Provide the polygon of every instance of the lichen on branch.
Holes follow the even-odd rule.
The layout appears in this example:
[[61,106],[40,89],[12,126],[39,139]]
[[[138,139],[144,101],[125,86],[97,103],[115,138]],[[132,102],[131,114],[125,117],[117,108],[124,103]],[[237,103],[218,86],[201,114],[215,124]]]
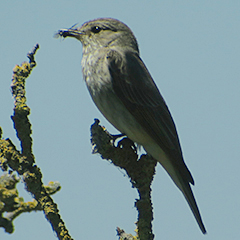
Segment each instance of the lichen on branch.
[[129,177],[133,187],[137,189],[140,198],[136,200],[135,205],[138,211],[137,232],[137,238],[134,239],[147,240],[152,240],[154,236],[152,229],[153,212],[151,198],[151,184],[155,173],[155,169],[157,161],[148,155],[143,154],[139,159],[136,147],[132,141],[126,137],[119,141],[117,146],[113,145],[117,137],[110,135],[105,128],[99,125],[100,121],[96,118],[94,123],[91,127],[91,140],[93,149],[93,153],[99,153],[102,158],[112,162],[116,166],[124,169]]
[[[23,181],[25,185],[25,189],[31,193],[35,200],[31,202],[24,202],[22,198],[18,197],[18,191],[14,188],[6,188],[6,186],[0,186],[0,207],[0,226],[5,228],[5,231],[10,233],[14,231],[13,220],[22,213],[39,210],[43,210],[45,216],[50,223],[53,229],[56,233],[59,239],[69,240],[72,239],[67,230],[58,210],[57,205],[50,196],[50,195],[60,190],[60,184],[57,182],[51,182],[46,186],[43,185],[42,178],[42,174],[40,168],[35,163],[35,159],[32,150],[31,124],[28,118],[30,110],[26,103],[26,95],[25,86],[26,80],[35,66],[36,64],[34,56],[39,46],[37,43],[32,50],[28,54],[29,62],[22,63],[21,66],[17,65],[14,67],[11,87],[14,100],[14,106],[12,119],[13,121],[15,130],[21,146],[21,150],[18,151],[10,139],[0,139],[0,165],[3,171],[9,170],[8,175],[13,171],[16,171]],[[8,206],[4,200],[8,197],[13,198],[11,207]],[[6,216],[2,216],[5,211],[7,212]],[[2,134],[2,130],[0,128],[0,135]]]

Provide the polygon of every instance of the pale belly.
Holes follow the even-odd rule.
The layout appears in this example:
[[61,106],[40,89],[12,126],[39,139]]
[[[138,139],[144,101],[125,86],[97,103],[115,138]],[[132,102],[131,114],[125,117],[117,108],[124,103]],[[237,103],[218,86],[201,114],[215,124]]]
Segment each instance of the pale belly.
[[143,146],[150,141],[153,141],[150,137],[141,126],[135,119],[131,113],[130,113],[119,99],[113,92],[109,91],[106,93],[102,93],[98,95],[92,96],[93,100],[98,108],[108,121],[117,129],[122,133],[127,135],[131,140]]

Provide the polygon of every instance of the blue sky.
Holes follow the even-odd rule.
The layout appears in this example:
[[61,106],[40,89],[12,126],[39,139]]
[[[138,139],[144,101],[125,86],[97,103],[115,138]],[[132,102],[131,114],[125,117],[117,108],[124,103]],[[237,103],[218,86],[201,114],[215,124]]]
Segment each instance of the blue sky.
[[[10,91],[10,86],[13,66],[27,60],[26,55],[38,41],[40,48],[36,55],[37,66],[27,81],[27,102],[31,110],[30,120],[32,124],[34,144],[33,148],[37,164],[42,170],[44,183],[51,181],[59,181],[62,187],[61,191],[53,196],[60,210],[61,215],[74,239],[117,239],[115,228],[119,226],[129,233],[134,233],[137,214],[133,204],[138,195],[123,171],[116,168],[96,155],[91,155],[90,134],[90,126],[96,117],[112,133],[117,133],[98,111],[91,100],[82,77],[80,64],[82,51],[81,44],[75,39],[60,40],[53,38],[53,34],[58,30],[99,17],[114,17],[126,23],[133,31],[139,42],[141,56],[165,99],[176,123],[186,163],[195,179],[194,191],[208,234],[202,235],[183,196],[162,168],[158,166],[152,189],[154,209],[154,229],[155,239],[209,239],[213,240],[240,239],[239,219],[240,207],[239,175],[240,163],[240,113],[239,109],[240,95],[240,2],[236,0],[228,1],[151,1],[72,1],[13,1],[0,2],[0,22],[1,42],[0,53],[1,75],[0,99],[1,103],[0,125],[3,129],[5,139],[10,138],[19,147],[11,121],[13,101]],[[15,231],[11,236],[0,229],[0,239],[57,239],[42,212],[23,214],[15,220]],[[31,196],[23,190],[23,185],[19,183],[20,193],[27,200],[31,200]]]

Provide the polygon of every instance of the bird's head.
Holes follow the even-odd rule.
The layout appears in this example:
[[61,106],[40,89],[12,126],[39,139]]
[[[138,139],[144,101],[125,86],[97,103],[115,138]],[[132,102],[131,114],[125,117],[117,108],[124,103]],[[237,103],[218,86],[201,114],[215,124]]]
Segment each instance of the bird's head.
[[98,18],[85,23],[80,27],[74,26],[68,29],[62,29],[57,32],[56,36],[67,37],[73,37],[81,41],[81,42],[85,51],[90,48],[91,50],[98,49],[104,47],[114,47],[129,48],[134,51],[139,52],[137,40],[136,39],[130,28],[120,21],[112,18]]

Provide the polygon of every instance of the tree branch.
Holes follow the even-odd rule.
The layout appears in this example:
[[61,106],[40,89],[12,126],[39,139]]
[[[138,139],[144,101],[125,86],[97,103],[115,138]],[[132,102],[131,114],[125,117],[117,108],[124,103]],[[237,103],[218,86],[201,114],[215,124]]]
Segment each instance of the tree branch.
[[[5,170],[9,167],[23,177],[26,189],[33,195],[37,202],[32,203],[32,209],[37,208],[42,209],[47,219],[56,233],[59,239],[69,240],[72,239],[67,230],[64,223],[59,214],[59,211],[56,204],[49,195],[50,191],[54,192],[53,188],[46,188],[42,182],[42,174],[35,162],[32,150],[31,125],[27,116],[30,114],[30,108],[26,105],[25,84],[26,79],[30,74],[32,70],[36,65],[34,58],[34,55],[39,47],[37,43],[32,51],[28,53],[29,63],[25,62],[20,66],[16,65],[13,71],[12,85],[11,86],[14,99],[14,112],[12,118],[16,132],[21,144],[21,152],[19,152],[13,144],[10,139],[0,140],[0,160],[2,169]],[[5,218],[2,218],[3,222],[9,223],[11,219],[18,215],[30,205],[23,204],[18,212],[13,213],[13,215],[10,214],[9,219]]]
[[138,236],[140,240],[151,240],[154,238],[154,234],[152,232],[152,225],[153,215],[151,197],[151,188],[150,188],[155,172],[155,167],[157,163],[153,158],[148,155],[142,155],[138,161],[137,150],[133,143],[130,139],[126,138],[119,142],[117,147],[114,146],[115,138],[107,132],[105,128],[99,125],[99,120],[95,118],[95,123],[91,127],[91,140],[93,148],[93,153],[100,153],[102,158],[111,161],[116,166],[121,168],[125,170],[129,177],[133,187],[137,188],[139,195],[139,200],[136,200],[135,205],[138,211],[138,219],[137,224],[138,232]]

